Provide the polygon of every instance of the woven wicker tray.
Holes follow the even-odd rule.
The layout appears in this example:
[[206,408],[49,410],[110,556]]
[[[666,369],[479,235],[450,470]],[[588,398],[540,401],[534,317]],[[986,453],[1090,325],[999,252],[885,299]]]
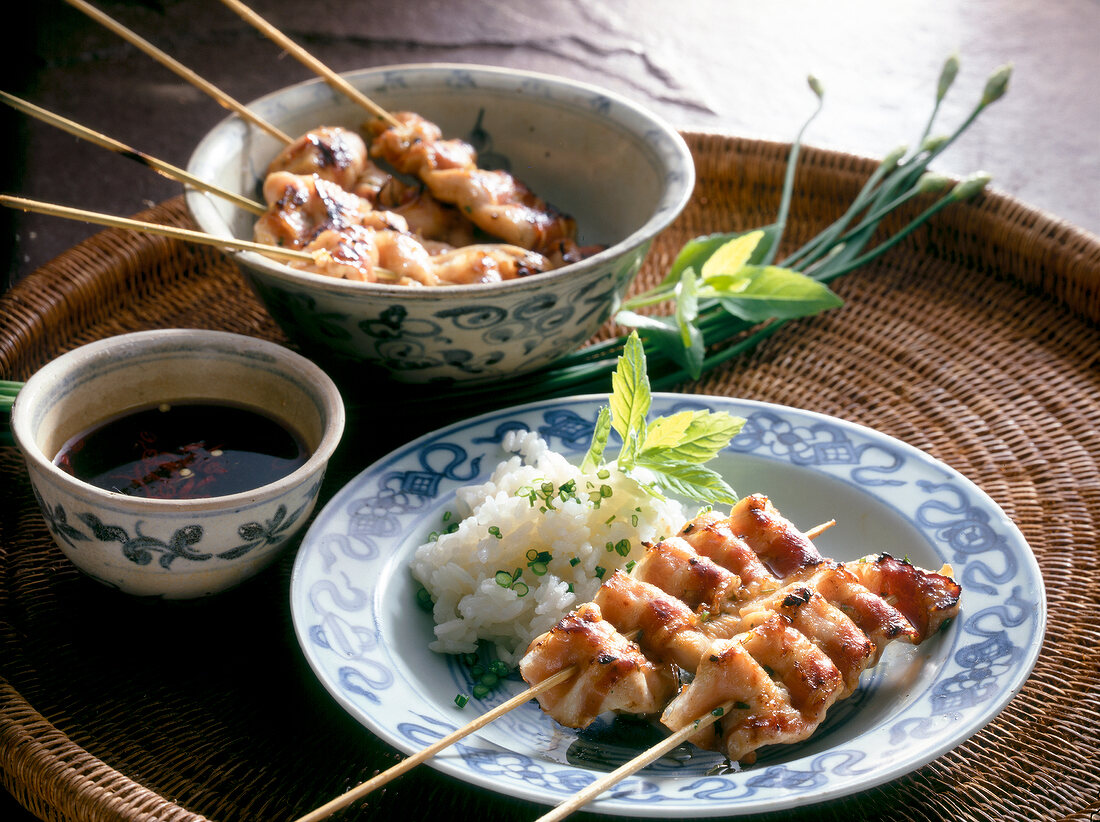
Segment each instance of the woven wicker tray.
[[[791,818],[913,820],[1098,819],[1100,803],[1100,622],[1095,617],[1100,575],[1100,240],[1005,197],[989,194],[946,211],[879,262],[836,282],[846,307],[786,326],[753,352],[682,390],[758,399],[815,410],[867,425],[925,450],[975,480],[1016,521],[1038,556],[1048,593],[1048,633],[1037,667],[1024,689],[990,726],[918,772],[849,799],[790,813]],[[291,820],[401,758],[343,713],[310,674],[292,634],[287,596],[291,556],[254,581],[222,597],[191,603],[142,602],[108,591],[77,572],[51,543],[14,448],[0,449],[0,712],[0,783],[45,820]],[[61,351],[107,335],[153,327],[214,327],[281,341],[283,337],[232,267],[218,251],[109,230],[74,248],[0,297],[0,377],[22,379]],[[769,223],[777,210],[787,145],[689,133],[700,177],[696,195],[682,218],[658,240],[640,282],[652,282],[688,237]],[[440,813],[482,819],[534,819],[546,809],[478,790],[421,767],[342,815],[346,819],[440,819]],[[867,159],[808,149],[802,155],[790,230],[792,244],[807,238],[840,213],[874,165]],[[359,469],[411,436],[448,421],[404,413],[398,401],[355,420],[325,487],[329,495]],[[155,222],[189,224],[180,199],[141,215]]]

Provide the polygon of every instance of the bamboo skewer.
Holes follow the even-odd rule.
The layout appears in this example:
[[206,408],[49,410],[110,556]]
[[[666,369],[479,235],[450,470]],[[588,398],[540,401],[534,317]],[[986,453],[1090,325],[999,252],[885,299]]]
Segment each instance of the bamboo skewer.
[[245,197],[210,184],[182,169],[130,147],[114,139],[0,90],[0,98],[13,108],[76,136],[136,161],[170,178],[223,198],[242,208],[258,215],[264,214],[266,210],[263,205]]
[[94,19],[102,25],[120,36],[190,83],[201,89],[219,102],[222,106],[231,110],[285,144],[292,142],[292,138],[248,109],[248,108],[195,73],[158,48],[83,0],[65,0],[70,4]]
[[284,248],[232,238],[218,237],[193,230],[147,222],[7,195],[0,195],[0,205],[55,216],[113,227],[140,231],[201,244],[238,250],[255,251],[264,255],[294,261],[313,262],[315,258],[310,252]]
[[[210,246],[256,252],[271,258],[291,261],[315,263],[319,260],[314,254],[304,250],[292,249],[232,238],[220,237],[188,229],[158,224],[8,195],[0,195],[0,205],[18,209],[113,227],[139,231]],[[394,271],[380,266],[373,266],[372,270],[379,281],[398,282],[400,278]]]
[[558,822],[595,798],[616,784],[677,747],[700,730],[712,724],[735,704],[731,701],[715,709],[703,717],[683,727],[664,740],[613,771],[600,778],[540,818],[535,822]]
[[322,78],[331,86],[346,95],[380,119],[398,127],[403,125],[388,112],[356,89],[342,77],[253,11],[239,0],[221,0],[226,5]]
[[[294,822],[319,822],[382,786],[508,712],[523,705],[540,694],[568,680],[574,673],[574,666],[570,666],[521,692],[462,727],[415,754],[296,820]],[[682,729],[598,781],[538,821],[548,822],[552,819],[561,819],[625,777],[649,764],[676,747],[696,731],[714,722],[733,703],[729,703],[707,716]],[[811,540],[836,524],[835,518],[815,526],[804,533]]]
[[324,805],[299,818],[296,822],[318,822],[399,776],[470,734],[508,712],[526,703],[531,699],[565,681],[573,675],[575,669],[571,666],[558,672],[537,685],[522,692],[424,749]]

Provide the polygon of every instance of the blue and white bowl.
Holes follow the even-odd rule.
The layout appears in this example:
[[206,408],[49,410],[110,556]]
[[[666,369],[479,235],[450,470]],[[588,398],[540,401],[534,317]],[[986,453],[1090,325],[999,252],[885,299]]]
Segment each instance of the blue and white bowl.
[[[11,411],[11,430],[24,458],[45,522],[58,547],[79,569],[108,586],[136,595],[180,599],[215,594],[245,581],[272,563],[307,521],[315,505],[326,468],[344,430],[344,407],[335,384],[316,364],[280,345],[245,336],[216,331],[159,330],[120,335],[85,345],[60,356],[36,372],[19,391]],[[142,498],[105,490],[71,476],[52,462],[62,446],[100,422],[147,406],[184,401],[231,403],[265,413],[302,437],[309,459],[289,475],[248,491],[210,498],[181,500]]]
[[[555,271],[500,283],[422,288],[346,281],[299,271],[254,252],[232,252],[265,305],[290,339],[317,361],[375,365],[402,382],[491,380],[536,369],[581,346],[604,322],[638,270],[654,237],[682,211],[692,193],[695,177],[692,155],[680,135],[656,116],[617,94],[567,79],[507,69],[469,65],[429,64],[374,68],[344,75],[353,86],[388,111],[413,110],[440,125],[445,136],[467,139],[478,148],[483,165],[506,168],[554,206],[576,218],[580,243],[606,245],[604,252]],[[283,144],[260,129],[232,115],[213,129],[194,151],[187,170],[226,189],[258,200],[264,172]],[[319,79],[282,89],[248,105],[252,111],[294,138],[322,124],[359,130],[369,113]],[[213,195],[191,190],[186,201],[199,229],[217,236],[251,239],[256,217]]]

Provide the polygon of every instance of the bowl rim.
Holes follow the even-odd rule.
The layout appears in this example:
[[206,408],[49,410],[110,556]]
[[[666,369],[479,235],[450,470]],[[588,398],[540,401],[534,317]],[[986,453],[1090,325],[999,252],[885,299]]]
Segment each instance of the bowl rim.
[[[248,261],[242,268],[250,277],[257,269],[284,282],[306,284],[344,295],[400,296],[405,300],[427,300],[442,296],[453,297],[463,294],[476,294],[479,298],[536,289],[549,280],[581,277],[651,240],[681,214],[694,192],[696,173],[693,156],[683,136],[670,124],[651,110],[617,92],[580,80],[541,72],[472,63],[420,62],[373,66],[338,73],[354,86],[357,80],[397,72],[409,72],[426,74],[465,71],[488,77],[537,81],[602,96],[650,124],[649,131],[657,131],[668,141],[672,151],[661,156],[676,157],[681,162],[669,168],[679,172],[670,186],[672,191],[679,189],[669,207],[659,214],[653,214],[639,227],[613,245],[579,262],[520,278],[495,282],[419,287],[378,282],[370,283],[341,279],[296,269],[254,251],[225,249],[230,258]],[[190,187],[184,195],[188,211],[201,229],[217,236],[235,237],[221,218],[210,199],[215,196]],[[237,114],[229,114],[207,131],[190,155],[186,168],[194,174],[203,150],[224,130],[236,127],[254,128]],[[246,104],[251,111],[282,95],[306,88],[327,85],[325,78],[315,77],[277,89]],[[214,215],[218,231],[203,223],[202,215]]]
[[[166,515],[228,512],[259,504],[284,494],[325,469],[343,435],[346,422],[346,410],[337,386],[321,368],[309,359],[277,343],[237,333],[203,329],[153,329],[114,335],[79,346],[49,361],[30,376],[17,393],[10,412],[10,426],[16,445],[28,463],[73,494],[89,499],[92,503],[154,515]],[[130,496],[100,488],[61,470],[39,446],[31,428],[32,412],[43,392],[62,375],[91,358],[109,357],[111,352],[127,346],[164,346],[177,339],[203,342],[231,354],[240,354],[243,366],[250,354],[267,355],[285,371],[294,373],[317,399],[327,419],[319,441],[305,462],[286,476],[249,490],[225,495],[194,499],[164,499]]]

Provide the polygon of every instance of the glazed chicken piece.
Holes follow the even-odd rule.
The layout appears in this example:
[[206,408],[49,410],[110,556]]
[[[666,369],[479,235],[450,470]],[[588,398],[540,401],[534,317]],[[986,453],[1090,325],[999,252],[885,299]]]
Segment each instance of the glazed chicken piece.
[[793,628],[804,635],[828,656],[841,673],[844,685],[842,698],[856,689],[860,676],[874,656],[875,645],[841,609],[828,601],[807,584],[798,582],[784,586],[776,579],[774,588],[764,588],[754,597],[745,600],[746,592],[739,589],[739,578],[709,559],[698,554],[682,539],[673,537],[649,549],[632,573],[635,577],[650,581],[688,604],[695,602],[697,611],[703,602],[704,617],[698,622],[698,630],[711,639],[725,639],[747,631],[776,614],[783,616]]
[[709,616],[721,612],[731,601],[735,600],[742,586],[740,577],[708,558],[695,551],[690,544],[680,537],[670,537],[648,548],[631,573],[635,579],[655,585],[680,600],[689,608],[696,612],[703,611]]
[[715,511],[711,511],[700,515],[680,529],[679,537],[701,555],[738,576],[741,581],[742,595],[747,597],[762,589],[774,588],[780,583],[749,545],[731,530],[728,518]]
[[728,703],[733,705],[710,727],[704,728],[689,740],[701,748],[722,751],[731,761],[751,763],[758,748],[765,745],[798,742],[810,736],[825,718],[826,712],[841,694],[844,688],[842,675],[826,654],[776,613],[750,630],[729,639],[715,641],[711,650],[700,662],[694,679],[668,705],[661,718],[662,723],[673,730],[681,729]]
[[435,275],[433,258],[423,246],[411,235],[400,231],[371,229],[363,226],[350,226],[341,230],[329,229],[323,231],[303,249],[314,254],[313,262],[292,262],[291,267],[340,278],[365,282],[383,281],[405,285],[433,286],[439,284],[439,278]]
[[[749,630],[777,615],[785,619],[790,626],[808,639],[831,660],[841,674],[843,688],[838,698],[844,698],[856,690],[861,675],[878,656],[876,645],[845,612],[843,608],[829,601],[808,584],[796,583],[749,603],[735,619],[723,626],[725,630],[737,633]],[[707,628],[713,636],[718,630],[719,620]]]
[[543,710],[566,727],[585,728],[599,715],[607,710],[639,714],[655,714],[660,712],[675,692],[679,680],[672,666],[654,664],[645,657],[636,644],[629,641],[603,617],[598,606],[588,602],[566,616],[550,631],[536,638],[519,664],[520,673],[526,682],[533,685],[570,666],[576,666],[578,672],[567,681],[539,695],[538,700]]
[[761,494],[753,494],[742,499],[733,507],[727,520],[729,530],[748,544],[773,575],[781,579],[786,579],[806,569],[812,569],[825,560],[812,542],[788,520],[783,517],[768,498]]
[[394,115],[403,124],[400,128],[381,121],[369,125],[374,135],[370,148],[370,156],[382,158],[400,172],[415,176],[423,182],[436,200],[453,205],[474,224],[489,234],[510,243],[551,256],[554,262],[569,262],[589,251],[577,248],[575,241],[576,226],[572,218],[559,212],[506,171],[485,171],[477,167],[477,155],[473,147],[461,140],[444,140],[438,127],[415,113],[402,112]]
[[285,147],[268,166],[267,173],[284,172],[306,176],[315,175],[346,190],[352,190],[362,174],[368,161],[368,152],[365,142],[356,132],[338,127],[321,127],[308,132]]
[[437,201],[425,188],[423,183],[413,184],[406,183],[385,171],[368,159],[366,167],[351,190],[372,204],[375,208],[399,214],[407,223],[410,231],[414,233],[430,248],[434,245],[443,250],[475,244],[475,226],[455,208]]
[[648,658],[658,663],[671,662],[690,672],[694,672],[700,659],[708,650],[711,640],[699,630],[697,616],[687,605],[653,585],[637,580],[618,569],[602,584],[593,600],[608,621],[625,635],[634,636]]
[[550,263],[544,256],[519,247],[505,244],[478,244],[437,252],[432,259],[433,271],[440,284],[462,284],[495,282],[523,277],[550,269]]
[[385,212],[375,211],[367,201],[341,188],[333,182],[309,175],[300,175],[285,171],[277,171],[266,177],[263,194],[269,209],[257,222],[254,228],[254,239],[258,242],[285,248],[300,249],[306,247],[321,233],[328,230],[341,231],[353,226],[364,226],[377,229],[407,231],[407,225],[401,217]]
[[935,634],[947,620],[958,614],[961,588],[955,581],[942,573],[935,573],[918,568],[905,560],[899,560],[888,554],[884,553],[844,564],[844,568],[869,590],[890,602],[902,613],[915,630],[913,641],[918,643]]

